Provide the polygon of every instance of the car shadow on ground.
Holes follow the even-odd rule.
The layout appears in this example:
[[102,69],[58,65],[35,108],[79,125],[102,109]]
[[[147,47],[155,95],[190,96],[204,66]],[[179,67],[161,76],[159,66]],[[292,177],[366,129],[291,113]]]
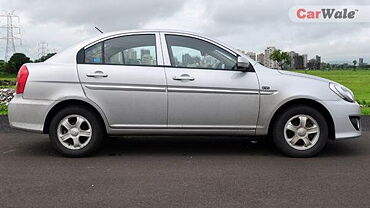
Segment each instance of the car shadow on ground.
[[128,155],[204,155],[264,155],[279,154],[271,144],[267,143],[265,139],[259,139],[240,137],[218,137],[196,136],[155,136],[153,137],[132,137],[110,138],[107,139],[101,152],[101,154],[107,154],[111,156]]
[[[124,137],[112,137],[106,138],[104,143],[99,152],[94,155],[94,157],[121,156],[149,156],[162,156],[179,155],[190,156],[194,155],[203,156],[217,155],[234,156],[269,156],[284,157],[273,145],[269,138],[224,137],[218,136],[214,137],[206,136],[129,136]],[[30,156],[52,156],[61,157],[52,147],[48,139],[47,135],[41,135],[33,134],[31,139],[18,137],[22,144],[16,144],[18,153],[26,154]],[[330,141],[326,147],[319,156],[322,157],[332,157],[355,156],[361,154],[365,154],[370,151],[368,145],[361,144],[361,140],[338,141],[336,142]]]
[[[275,147],[269,138],[223,137],[198,137],[193,136],[189,137],[131,137],[111,138],[107,139],[102,149],[98,155],[102,156],[105,155],[113,156],[134,155],[210,155],[237,155],[252,156],[256,155],[261,156],[284,156]],[[367,148],[359,144],[358,141],[353,140],[351,141],[341,141],[337,142],[329,141],[328,144],[319,156],[321,157],[344,156],[353,156],[367,152]]]
[[[99,157],[110,156],[139,155],[232,155],[241,155],[278,156],[282,156],[277,150],[268,138],[254,138],[221,136],[135,136],[129,137],[116,137],[106,138],[105,142],[102,148],[95,156]],[[10,137],[9,139],[14,145],[4,152],[15,149],[29,155],[60,156],[50,145],[47,135],[42,135],[11,129],[8,124],[6,117],[0,116],[0,125],[0,136]],[[370,116],[362,117],[363,129],[363,136],[359,139],[332,142],[331,140],[319,156],[322,157],[332,157],[353,156],[370,153],[370,146],[367,141],[369,137]]]

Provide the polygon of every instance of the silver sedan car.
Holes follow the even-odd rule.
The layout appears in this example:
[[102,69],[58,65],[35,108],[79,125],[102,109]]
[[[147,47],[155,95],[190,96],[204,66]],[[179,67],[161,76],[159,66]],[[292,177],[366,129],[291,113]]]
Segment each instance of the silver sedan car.
[[16,95],[9,105],[9,120],[12,127],[48,134],[54,147],[65,156],[78,157],[89,155],[98,149],[106,135],[216,135],[269,136],[281,152],[289,156],[298,157],[312,157],[321,151],[329,139],[336,140],[359,137],[361,134],[359,105],[355,101],[353,93],[343,85],[321,78],[291,72],[266,68],[233,48],[207,37],[187,32],[155,30],[110,32],[82,42],[56,55],[43,63],[32,63],[23,65],[18,73]]

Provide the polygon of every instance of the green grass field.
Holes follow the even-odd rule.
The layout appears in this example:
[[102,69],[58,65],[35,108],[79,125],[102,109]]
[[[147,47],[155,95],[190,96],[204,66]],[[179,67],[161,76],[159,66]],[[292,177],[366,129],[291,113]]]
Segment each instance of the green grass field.
[[14,81],[16,80],[16,76],[18,75],[12,74],[8,74],[0,71],[0,80],[10,80]]
[[0,104],[0,115],[7,115],[7,106],[3,104]]
[[[304,73],[321,77],[329,79],[344,85],[353,91],[356,97],[356,100],[361,104],[369,107],[362,107],[362,113],[365,115],[370,115],[370,70],[355,70],[357,71],[349,70],[329,70],[331,71],[314,70],[306,71],[300,70],[295,72]],[[17,75],[11,75],[0,72],[0,80],[15,80]],[[0,115],[3,115],[7,113],[7,106],[3,105],[0,105]],[[4,86],[0,86],[1,89]],[[10,86],[13,88],[15,86]]]

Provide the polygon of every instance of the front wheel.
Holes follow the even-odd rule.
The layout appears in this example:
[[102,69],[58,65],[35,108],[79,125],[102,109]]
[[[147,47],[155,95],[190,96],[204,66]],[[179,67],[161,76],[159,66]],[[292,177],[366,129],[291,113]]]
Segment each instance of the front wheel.
[[80,157],[87,156],[91,154],[99,148],[102,142],[104,135],[104,131],[103,126],[97,116],[86,108],[79,106],[72,106],[63,109],[56,114],[52,120],[50,124],[49,131],[49,137],[52,144],[56,150],[65,156],[70,157]]
[[301,105],[292,107],[280,115],[274,124],[273,129],[273,139],[275,144],[281,152],[289,156],[296,157],[311,157],[317,155],[325,146],[327,142],[328,138],[328,125],[325,118],[320,112],[313,108],[308,106]]

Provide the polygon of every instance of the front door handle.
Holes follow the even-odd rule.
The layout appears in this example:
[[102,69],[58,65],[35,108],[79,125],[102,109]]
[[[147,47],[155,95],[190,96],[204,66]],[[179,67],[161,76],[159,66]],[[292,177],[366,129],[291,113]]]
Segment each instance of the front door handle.
[[86,74],[87,77],[97,77],[95,78],[102,77],[108,77],[108,75],[101,71],[96,71],[93,73]]
[[173,77],[173,80],[182,80],[193,81],[196,79],[187,74],[182,74],[181,76],[177,76]]

